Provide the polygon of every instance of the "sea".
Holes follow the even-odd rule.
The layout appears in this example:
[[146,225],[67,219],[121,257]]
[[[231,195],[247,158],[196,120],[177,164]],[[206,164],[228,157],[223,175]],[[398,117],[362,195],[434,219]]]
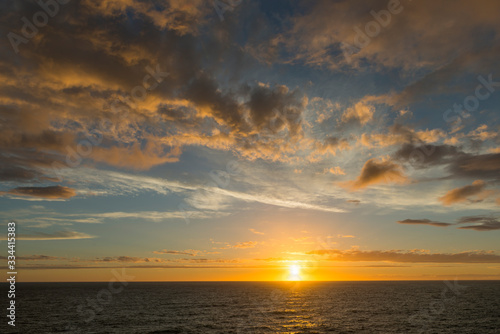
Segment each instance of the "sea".
[[220,333],[475,333],[479,334],[500,333],[500,281],[451,281],[299,282],[131,282],[123,285],[107,283],[16,283],[16,310],[15,327],[7,325],[7,284],[1,283],[3,317],[0,333]]

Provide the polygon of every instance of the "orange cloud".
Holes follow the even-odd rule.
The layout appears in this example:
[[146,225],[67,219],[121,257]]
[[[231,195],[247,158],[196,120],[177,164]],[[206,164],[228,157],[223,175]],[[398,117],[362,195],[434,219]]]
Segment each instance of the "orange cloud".
[[41,198],[48,199],[68,199],[72,197],[77,196],[75,190],[71,188],[57,185],[59,186],[35,187],[18,187],[10,190],[6,192],[0,192],[0,195],[5,194],[25,196]]
[[355,236],[351,235],[346,235],[338,234],[337,237],[340,238],[355,238]]
[[335,156],[338,151],[348,150],[350,147],[349,143],[346,139],[330,136],[321,141],[314,141],[314,150],[310,155],[309,159],[314,161],[318,156],[324,155],[329,153]]
[[350,121],[358,121],[362,125],[364,125],[373,119],[373,115],[375,111],[374,107],[365,103],[361,101],[356,103],[353,107],[347,108],[342,115],[341,120],[346,123]]
[[446,136],[444,131],[440,129],[436,129],[428,130],[430,129],[416,131],[406,126],[395,124],[389,128],[389,133],[384,133],[362,134],[358,141],[362,145],[370,148],[375,147],[385,147],[399,144],[403,144],[415,142],[433,143]]
[[[497,137],[499,132],[495,131],[487,131],[489,127],[485,124],[483,124],[476,129],[472,131],[468,134],[468,136],[477,140],[484,141],[488,140],[489,139],[493,139]],[[495,153],[499,153],[497,152],[492,152]]]
[[252,228],[248,230],[255,234],[261,235],[265,235],[264,234],[263,232],[260,232]]
[[203,21],[204,15],[205,17],[211,8],[205,4],[203,0],[166,1],[161,8],[152,4],[134,0],[107,0],[101,1],[87,0],[83,2],[89,7],[103,15],[111,16],[115,16],[121,13],[125,13],[129,10],[133,10],[150,19],[158,28],[165,29],[176,30],[180,35],[189,34],[196,34],[199,26]]
[[178,147],[173,147],[167,154],[162,150],[159,144],[149,142],[145,148],[141,148],[139,144],[135,144],[130,147],[117,147],[115,146],[110,148],[96,147],[94,149],[91,156],[93,160],[104,162],[113,166],[130,168],[138,170],[146,170],[154,166],[169,162],[177,162],[182,150]]
[[253,248],[259,243],[255,241],[248,241],[246,242],[240,242],[231,247],[234,248],[238,248],[242,249],[247,248]]
[[478,197],[477,201],[481,201],[491,193],[490,191],[485,191],[486,184],[481,180],[476,180],[470,185],[469,185],[451,190],[438,199],[445,205],[451,205],[457,203],[464,202],[470,200],[469,198],[474,196]]
[[328,169],[326,169],[326,171],[332,174],[337,175],[346,175],[345,171],[341,168],[338,166],[334,167],[332,167]]

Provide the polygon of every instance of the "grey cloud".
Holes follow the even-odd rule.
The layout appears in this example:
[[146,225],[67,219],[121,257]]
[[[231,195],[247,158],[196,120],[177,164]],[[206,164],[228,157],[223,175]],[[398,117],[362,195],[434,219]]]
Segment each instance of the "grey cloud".
[[398,221],[397,222],[397,223],[402,224],[421,225],[428,225],[442,227],[446,227],[454,224],[440,222],[432,221],[428,219],[404,219],[406,220]]
[[472,225],[458,227],[461,229],[470,229],[478,231],[485,231],[500,230],[500,220],[494,217],[480,216],[469,216],[467,217],[463,217],[457,222],[460,224],[474,224]]
[[427,219],[407,219],[400,221],[396,222],[400,224],[419,225],[427,225],[441,227],[447,227],[453,225],[468,225],[466,226],[460,226],[456,228],[463,229],[479,231],[491,231],[500,229],[500,221],[497,217],[491,216],[465,216],[458,219],[456,223],[450,223],[438,222]]
[[455,146],[445,145],[421,145],[408,143],[399,148],[394,154],[394,158],[399,161],[410,163],[412,166],[420,168],[426,168],[429,166],[450,163],[459,156],[464,155],[464,153]]

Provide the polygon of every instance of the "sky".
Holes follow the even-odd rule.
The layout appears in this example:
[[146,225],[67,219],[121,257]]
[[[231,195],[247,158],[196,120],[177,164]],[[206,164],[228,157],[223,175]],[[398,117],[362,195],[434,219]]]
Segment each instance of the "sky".
[[19,281],[110,281],[118,271],[135,281],[369,280],[500,279],[500,62],[500,1],[396,1],[168,0],[158,1],[116,0],[59,0],[40,4],[25,1],[1,2],[0,27],[0,228],[3,269],[7,263],[7,223],[16,221],[16,257]]

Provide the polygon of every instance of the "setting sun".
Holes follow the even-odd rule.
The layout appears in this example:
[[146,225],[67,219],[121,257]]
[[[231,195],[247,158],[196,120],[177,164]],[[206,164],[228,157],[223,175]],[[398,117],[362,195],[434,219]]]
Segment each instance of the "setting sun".
[[294,265],[290,265],[289,270],[289,274],[288,280],[294,281],[301,280],[301,278],[300,274],[301,268],[299,265],[295,264]]

